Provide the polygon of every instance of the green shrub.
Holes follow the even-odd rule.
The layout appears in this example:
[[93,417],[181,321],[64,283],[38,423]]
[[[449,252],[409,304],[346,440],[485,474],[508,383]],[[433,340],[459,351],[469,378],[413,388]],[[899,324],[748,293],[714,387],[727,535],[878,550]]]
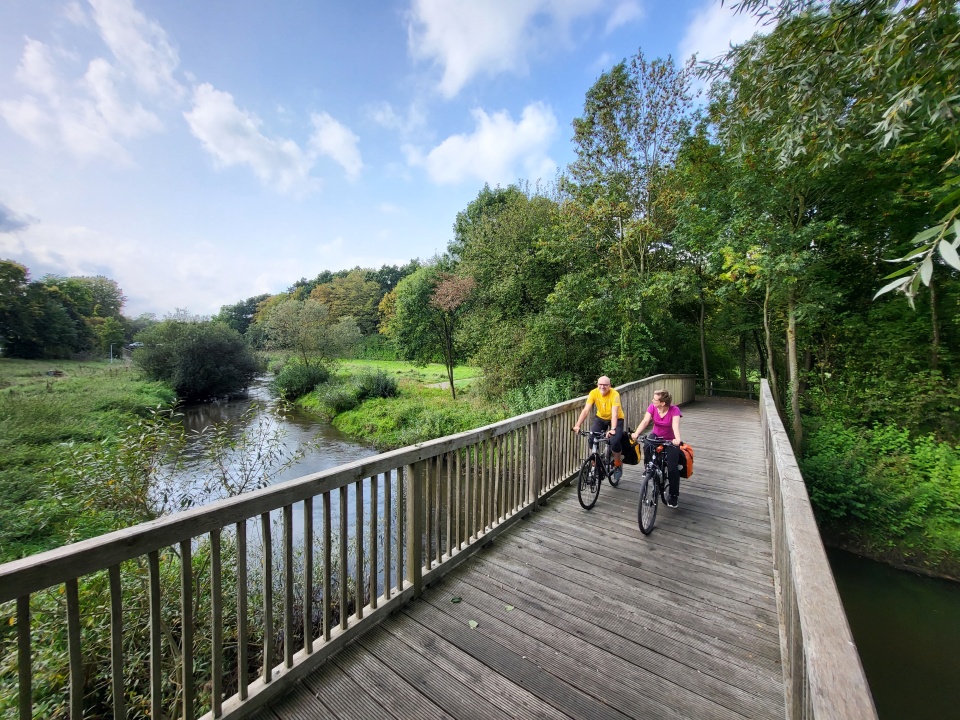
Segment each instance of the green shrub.
[[280,397],[291,401],[303,396],[312,391],[319,385],[329,380],[330,372],[326,367],[319,365],[305,365],[301,363],[292,363],[283,367],[272,381],[272,388]]
[[133,359],[151,379],[161,380],[170,384],[180,399],[186,401],[201,401],[233,395],[247,388],[261,370],[260,364],[250,348],[236,331],[222,324],[213,322],[184,322],[166,319],[137,336],[145,346],[134,351]]
[[878,424],[871,428],[850,427],[839,420],[825,421],[808,433],[808,449],[800,464],[818,520],[829,533],[857,539],[865,548],[881,552],[897,550],[908,563],[912,559],[932,564],[960,555],[960,448],[938,441],[932,434],[918,435],[896,427]]
[[381,370],[363,372],[352,378],[357,390],[357,395],[359,400],[375,398],[386,398],[398,396],[399,390],[398,382],[394,377]]
[[546,378],[536,384],[509,390],[503,396],[511,415],[519,415],[559,403],[574,397],[573,384],[571,377],[563,378]]
[[354,408],[360,403],[356,388],[351,385],[345,385],[341,383],[334,383],[321,386],[317,390],[317,397],[319,404],[326,407],[332,414],[336,415]]

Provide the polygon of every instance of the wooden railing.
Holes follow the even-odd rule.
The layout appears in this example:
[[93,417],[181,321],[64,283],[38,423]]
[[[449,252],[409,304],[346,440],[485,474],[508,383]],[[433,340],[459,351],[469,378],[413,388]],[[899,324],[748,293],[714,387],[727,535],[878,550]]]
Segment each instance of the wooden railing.
[[[359,634],[366,631],[536,507],[575,473],[586,448],[570,430],[584,402],[580,398],[472,431],[397,450],[16,561],[0,566],[0,617],[4,656],[16,654],[19,718],[66,716],[79,720],[86,711],[122,719],[133,706],[153,718],[246,717]],[[655,388],[666,387],[680,404],[694,400],[694,376],[661,375],[628,384],[619,389],[629,421],[635,426]],[[43,668],[43,688],[36,687],[34,660],[41,645],[46,665],[65,636],[63,669]]]
[[807,491],[786,432],[779,416],[767,380],[761,382],[760,410],[767,463],[776,577],[787,716],[791,720],[839,720],[872,719],[877,717],[868,685],[814,518]]

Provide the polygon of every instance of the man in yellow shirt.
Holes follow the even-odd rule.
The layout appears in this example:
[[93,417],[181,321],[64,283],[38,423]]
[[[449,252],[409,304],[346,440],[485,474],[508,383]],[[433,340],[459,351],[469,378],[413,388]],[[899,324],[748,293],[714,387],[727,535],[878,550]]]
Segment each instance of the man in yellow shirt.
[[589,393],[584,407],[573,428],[574,432],[579,432],[581,426],[588,414],[591,407],[595,407],[596,415],[592,424],[591,431],[599,433],[604,431],[610,439],[610,445],[614,458],[616,481],[622,474],[622,448],[621,443],[626,427],[619,394],[617,390],[612,388],[610,379],[606,376],[602,376],[597,381],[597,386]]

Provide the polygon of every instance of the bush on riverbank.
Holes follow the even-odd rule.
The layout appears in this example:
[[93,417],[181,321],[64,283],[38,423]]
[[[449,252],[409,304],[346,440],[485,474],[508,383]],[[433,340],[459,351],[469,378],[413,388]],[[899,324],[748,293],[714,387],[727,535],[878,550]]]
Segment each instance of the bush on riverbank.
[[926,569],[960,578],[960,448],[939,441],[931,434],[912,434],[906,430],[879,424],[871,428],[851,427],[846,422],[829,420],[822,422],[808,433],[808,449],[800,464],[821,528],[829,539],[879,559]]
[[311,392],[319,385],[326,382],[330,376],[330,370],[321,364],[305,365],[299,362],[293,362],[283,366],[283,367],[272,381],[271,386],[274,392],[287,401],[293,401]]
[[165,320],[136,336],[145,346],[134,351],[134,360],[150,378],[168,383],[180,399],[187,402],[203,401],[234,395],[246,389],[263,369],[260,362],[240,334],[228,326],[214,322],[183,322],[175,320]]

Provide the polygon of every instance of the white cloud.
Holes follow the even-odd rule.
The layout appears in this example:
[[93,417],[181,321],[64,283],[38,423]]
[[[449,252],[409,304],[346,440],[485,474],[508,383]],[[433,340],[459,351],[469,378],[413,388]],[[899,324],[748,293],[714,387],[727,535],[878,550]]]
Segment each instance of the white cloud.
[[518,177],[543,178],[555,172],[556,164],[546,153],[558,130],[557,120],[551,109],[542,103],[533,103],[524,108],[519,122],[514,122],[506,110],[489,114],[480,108],[473,111],[476,127],[471,135],[460,134],[449,137],[425,155],[408,146],[405,150],[410,164],[424,167],[432,181],[439,184],[455,184],[470,178],[493,184],[505,184],[515,181]]
[[426,115],[418,103],[411,103],[405,114],[399,114],[389,102],[384,102],[368,108],[367,115],[373,122],[385,128],[397,131],[403,136],[407,136],[425,127],[426,123]]
[[[58,62],[72,68],[79,61],[63,46],[52,46],[27,37],[15,78],[25,87],[26,93],[22,98],[0,102],[0,114],[13,130],[35,144],[45,147],[61,146],[74,156],[83,159],[103,158],[123,164],[130,160],[120,141],[160,131],[163,124],[154,112],[143,105],[144,100],[154,103],[180,99],[184,91],[173,75],[179,62],[176,51],[171,47],[162,28],[146,18],[133,7],[132,0],[90,0],[97,30],[116,62],[100,57],[91,58],[82,77],[66,77],[59,69]],[[85,12],[75,1],[65,5],[65,15],[82,33],[90,30]]]
[[281,192],[304,192],[316,187],[316,181],[309,176],[313,161],[294,141],[286,139],[274,139],[266,136],[260,131],[261,122],[259,118],[238,108],[230,94],[217,90],[207,82],[195,88],[192,109],[184,115],[194,136],[202,142],[204,148],[223,166],[247,165],[251,168],[264,185],[272,186]]
[[606,27],[607,34],[620,27],[631,23],[644,17],[645,13],[641,4],[635,0],[627,0],[618,4],[608,19]]
[[359,175],[363,165],[358,145],[359,140],[358,136],[325,112],[311,114],[311,119],[315,129],[314,133],[310,140],[310,148],[318,154],[330,157],[342,167],[351,180],[356,179]]
[[[604,7],[603,0],[488,0],[484,2],[451,3],[447,0],[413,0],[408,29],[408,47],[414,58],[433,62],[442,67],[443,73],[439,85],[440,93],[446,97],[453,97],[474,77],[481,73],[492,75],[504,72],[526,73],[528,57],[566,44],[570,26],[574,20],[595,13]],[[618,4],[615,14],[632,2]]]
[[102,38],[113,54],[121,68],[132,77],[139,88],[154,96],[178,98],[183,97],[184,89],[172,75],[180,63],[178,54],[168,41],[165,31],[159,24],[148,19],[134,8],[132,0],[89,0]]
[[699,61],[711,60],[726,52],[732,44],[741,44],[758,32],[769,32],[769,27],[759,27],[756,20],[751,14],[734,12],[730,5],[723,5],[712,0],[698,10],[689,24],[678,48],[679,57],[683,60],[696,53]]

